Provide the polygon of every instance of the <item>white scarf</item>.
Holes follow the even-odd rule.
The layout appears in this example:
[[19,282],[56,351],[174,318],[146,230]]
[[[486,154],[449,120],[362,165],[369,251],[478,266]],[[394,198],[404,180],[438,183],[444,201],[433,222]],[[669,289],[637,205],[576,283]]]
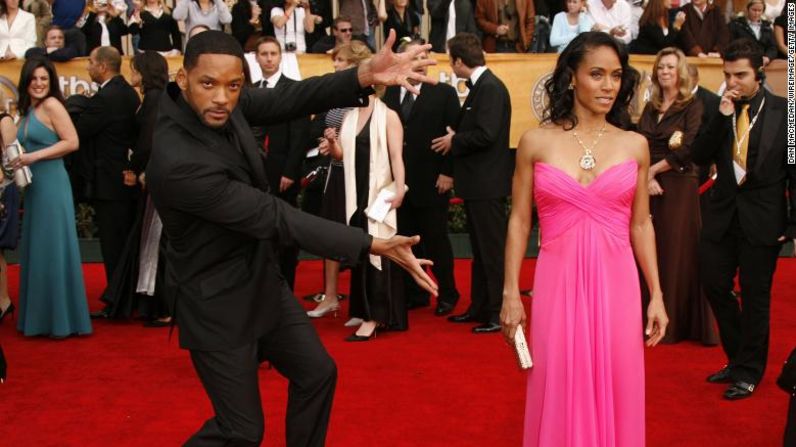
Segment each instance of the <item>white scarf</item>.
[[[389,152],[387,144],[387,106],[378,99],[375,99],[370,125],[370,171],[368,175],[368,205],[372,204],[379,192],[393,183]],[[340,141],[343,152],[343,160],[345,176],[345,188],[346,222],[349,222],[357,207],[356,174],[356,147],[357,125],[360,108],[354,108],[345,115],[340,132]],[[378,238],[389,238],[397,234],[397,215],[395,209],[391,209],[382,223],[377,222],[367,217],[367,233]],[[381,271],[381,256],[370,255],[370,263]]]

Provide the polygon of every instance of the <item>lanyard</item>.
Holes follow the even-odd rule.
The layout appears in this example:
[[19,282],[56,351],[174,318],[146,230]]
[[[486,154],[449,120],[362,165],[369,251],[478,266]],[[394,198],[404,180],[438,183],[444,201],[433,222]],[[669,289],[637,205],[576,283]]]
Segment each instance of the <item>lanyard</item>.
[[735,113],[733,113],[732,118],[732,123],[733,133],[736,145],[736,152],[739,158],[741,154],[741,147],[753,128],[757,121],[759,117],[763,107],[765,103],[765,98],[764,96],[757,111],[749,126],[739,140],[737,132],[737,118]]

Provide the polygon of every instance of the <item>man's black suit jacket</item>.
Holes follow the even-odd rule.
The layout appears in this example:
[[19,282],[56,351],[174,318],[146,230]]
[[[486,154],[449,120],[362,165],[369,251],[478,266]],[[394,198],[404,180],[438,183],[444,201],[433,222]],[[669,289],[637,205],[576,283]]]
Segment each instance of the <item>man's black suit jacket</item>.
[[139,96],[121,75],[116,75],[90,99],[87,108],[80,115],[75,125],[81,140],[81,147],[86,143],[90,142],[91,153],[84,153],[80,158],[86,161],[90,171],[84,174],[93,186],[93,198],[101,200],[126,200],[135,198],[136,188],[123,185],[123,171],[131,168],[129,157],[129,151],[134,148],[137,140],[136,123],[136,113],[140,104]]
[[505,197],[510,194],[513,169],[513,161],[509,146],[511,115],[511,105],[508,91],[503,83],[489,70],[485,70],[471,89],[461,109],[452,143],[452,152],[454,156],[454,186],[457,196],[467,200],[495,199]]
[[[306,137],[309,131],[309,116],[304,116],[293,120],[253,128],[254,133],[261,150],[265,150],[264,145],[266,135],[268,139],[268,147],[266,171],[271,189],[275,194],[279,192],[279,188],[281,177],[286,177],[296,182],[292,188],[297,192],[301,175],[302,162],[306,152]],[[274,88],[280,91],[284,88],[297,82],[281,74]]]
[[360,97],[369,93],[359,88],[355,69],[294,83],[282,90],[264,89],[244,89],[237,107],[233,110],[227,128],[236,135],[238,144],[234,145],[222,133],[205,126],[184,101],[176,84],[170,84],[162,98],[154,138],[154,146],[146,172],[149,191],[161,218],[169,241],[167,252],[166,295],[180,330],[180,343],[183,348],[201,350],[220,350],[236,348],[253,342],[275,328],[280,318],[280,301],[283,295],[291,293],[279,271],[277,244],[286,241],[320,256],[354,263],[365,257],[371,238],[360,229],[334,223],[303,213],[269,193],[263,156],[250,129],[250,124],[262,125],[295,118],[335,107],[362,106]]
[[[709,90],[699,85],[696,94],[697,99],[701,101],[703,106],[703,112],[701,118],[699,131],[697,135],[697,138],[705,132],[715,115],[719,113],[718,109],[720,102],[720,97]],[[710,171],[710,166],[700,166],[699,173],[699,181],[700,185],[709,179]]]
[[475,2],[468,0],[428,0],[428,6],[431,19],[431,28],[429,36],[429,42],[432,46],[434,52],[445,53],[447,44],[446,40],[449,15],[449,9],[451,1],[455,1],[456,20],[455,29],[456,33],[467,32],[475,34],[480,34],[475,22],[474,13]]
[[402,121],[404,132],[403,156],[406,174],[406,183],[409,188],[404,202],[417,206],[432,206],[447,202],[449,194],[439,194],[435,185],[440,173],[453,178],[453,158],[450,153],[443,156],[431,150],[431,141],[446,134],[446,127],[454,128],[459,111],[459,100],[455,88],[443,83],[435,85],[423,84],[406,122],[401,113],[400,87],[391,87],[387,89],[383,98],[386,105],[397,112]]
[[[755,158],[748,170],[745,182],[739,186],[735,180],[733,164],[734,138],[732,127],[732,117],[717,113],[706,129],[692,147],[692,157],[697,164],[704,165],[715,163],[717,168],[717,178],[713,187],[707,191],[708,198],[703,209],[703,236],[709,240],[720,241],[726,233],[736,211],[741,226],[748,241],[754,245],[772,246],[781,243],[776,240],[785,234],[788,238],[796,238],[796,165],[787,163],[786,118],[786,100],[763,90],[765,102],[762,114],[749,136],[749,154],[756,150]],[[790,212],[786,199],[786,190],[790,198]],[[754,100],[750,108],[757,109]]]

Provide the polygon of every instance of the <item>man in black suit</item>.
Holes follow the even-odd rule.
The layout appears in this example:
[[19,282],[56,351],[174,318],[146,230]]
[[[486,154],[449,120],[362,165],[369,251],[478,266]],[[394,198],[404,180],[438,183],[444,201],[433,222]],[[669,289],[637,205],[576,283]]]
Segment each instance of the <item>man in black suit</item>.
[[[698,136],[703,134],[714,117],[718,112],[720,97],[709,90],[699,85],[699,74],[698,67],[694,64],[687,64],[688,73],[691,81],[692,91],[695,95],[703,104],[703,111],[700,123],[701,123]],[[715,169],[713,165],[708,166],[699,166],[699,171],[698,176],[700,185],[704,184],[710,177],[712,169]],[[700,205],[703,209],[707,200],[707,195],[703,193],[700,198]]]
[[[786,119],[786,100],[765,90],[761,85],[764,78],[762,53],[756,43],[738,39],[728,45],[724,53],[724,70],[727,89],[721,99],[717,114],[693,146],[692,154],[695,162],[702,165],[716,163],[717,179],[710,191],[704,213],[700,252],[700,270],[704,289],[718,322],[723,350],[728,358],[728,365],[706,379],[712,383],[730,383],[723,397],[732,400],[750,397],[762,378],[768,354],[771,287],[779,251],[788,239],[796,238],[796,163],[787,160]],[[731,293],[736,272],[739,276],[742,306]],[[787,191],[790,198],[790,213],[786,199]]]
[[[464,32],[476,34],[478,30],[476,26],[474,15],[474,3],[470,0],[428,0],[428,4],[429,14],[431,18],[431,28],[429,36],[429,40],[432,45],[434,52],[441,53],[445,53],[447,40],[459,33]],[[451,7],[452,5],[454,14],[451,14]],[[449,30],[454,31],[449,34]]]
[[135,114],[140,104],[139,96],[120,73],[122,59],[118,51],[112,47],[99,47],[92,51],[88,60],[88,71],[91,79],[99,85],[99,91],[90,98],[86,110],[81,113],[75,125],[81,141],[81,145],[91,147],[91,154],[85,154],[90,172],[86,173],[90,186],[92,203],[94,207],[106,277],[109,284],[115,270],[135,216],[137,190],[135,176],[130,163],[130,152],[136,141]]
[[481,322],[472,331],[476,333],[496,332],[500,330],[499,313],[501,309],[504,271],[504,252],[507,226],[506,199],[510,192],[513,163],[509,147],[511,108],[509,93],[504,84],[486,67],[480,40],[473,34],[461,33],[448,41],[449,58],[453,72],[460,78],[466,78],[470,91],[461,109],[454,131],[449,129],[447,135],[434,140],[432,148],[446,154],[450,149],[454,157],[454,178],[456,193],[464,202],[473,257],[471,279],[471,306],[465,313],[449,317],[449,321],[460,323]]
[[[440,289],[435,315],[442,316],[450,314],[460,297],[455,285],[453,268],[454,260],[447,229],[448,217],[449,193],[453,186],[453,158],[450,153],[443,155],[431,150],[432,140],[447,133],[447,129],[454,126],[459,112],[459,100],[455,89],[448,84],[426,85],[419,84],[420,95],[415,95],[399,86],[387,88],[383,99],[386,105],[398,113],[404,127],[404,146],[403,155],[406,171],[406,181],[409,191],[398,211],[398,230],[401,235],[421,235],[421,243],[414,247],[416,256],[430,259],[434,264],[432,268]],[[427,306],[429,302],[428,295],[407,277],[406,286],[406,300],[409,308]],[[399,52],[403,52],[411,46],[421,45],[420,41],[413,41],[399,46]],[[428,54],[424,52],[417,57],[427,60]]]
[[287,240],[323,257],[354,263],[367,258],[367,252],[389,257],[407,270],[433,294],[436,287],[411,252],[411,245],[420,239],[397,236],[388,240],[372,238],[360,229],[329,222],[302,212],[270,194],[262,153],[250,129],[250,124],[262,125],[336,107],[362,105],[373,84],[407,84],[407,78],[426,79],[411,71],[423,62],[413,61],[414,54],[394,55],[387,48],[357,68],[295,83],[280,89],[244,89],[244,54],[234,37],[218,31],[206,31],[190,39],[186,48],[182,67],[162,97],[151,156],[147,169],[147,184],[168,236],[166,293],[179,329],[180,346],[189,350],[196,370],[216,413],[185,445],[190,446],[259,446],[263,437],[263,417],[258,384],[258,363],[267,360],[289,380],[286,430],[287,446],[323,446],[336,382],[336,366],[323,347],[306,314],[279,273],[276,261],[276,246]]
[[[305,152],[306,136],[309,131],[309,116],[304,116],[290,121],[252,128],[256,139],[266,156],[265,165],[270,188],[273,193],[293,206],[297,206],[297,200],[300,189],[301,167]],[[263,78],[254,85],[259,88],[274,88],[279,89],[297,82],[281,74],[280,66],[282,54],[279,42],[273,36],[265,36],[257,41],[255,57],[261,69]],[[295,274],[299,250],[295,245],[280,248],[280,269],[292,291],[295,281]]]

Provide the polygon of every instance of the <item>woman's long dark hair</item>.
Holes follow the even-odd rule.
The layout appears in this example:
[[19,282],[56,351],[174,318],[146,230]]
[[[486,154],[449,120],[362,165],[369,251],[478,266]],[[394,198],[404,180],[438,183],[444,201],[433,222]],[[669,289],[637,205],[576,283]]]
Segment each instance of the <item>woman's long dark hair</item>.
[[142,85],[144,92],[154,89],[160,90],[164,90],[169,80],[168,65],[167,61],[162,55],[155,51],[147,51],[135,54],[131,62],[132,68],[139,72],[142,78]]
[[53,64],[49,59],[42,57],[34,57],[26,60],[21,70],[20,79],[17,85],[19,90],[18,109],[22,115],[26,115],[29,111],[31,104],[31,98],[28,89],[32,81],[34,71],[41,67],[45,69],[49,76],[49,90],[45,98],[54,97],[63,104],[65,104],[64,98],[59,86],[59,78]]
[[548,104],[544,111],[542,123],[551,122],[557,125],[562,125],[565,130],[570,130],[577,126],[578,122],[574,112],[574,90],[569,89],[575,74],[586,53],[596,48],[607,47],[615,51],[620,61],[622,68],[621,86],[614,103],[606,118],[608,122],[618,127],[625,129],[629,128],[631,123],[628,109],[639,81],[639,73],[629,65],[629,58],[626,46],[604,32],[585,32],[574,38],[559,56],[553,75],[545,84],[545,88],[548,98]]

